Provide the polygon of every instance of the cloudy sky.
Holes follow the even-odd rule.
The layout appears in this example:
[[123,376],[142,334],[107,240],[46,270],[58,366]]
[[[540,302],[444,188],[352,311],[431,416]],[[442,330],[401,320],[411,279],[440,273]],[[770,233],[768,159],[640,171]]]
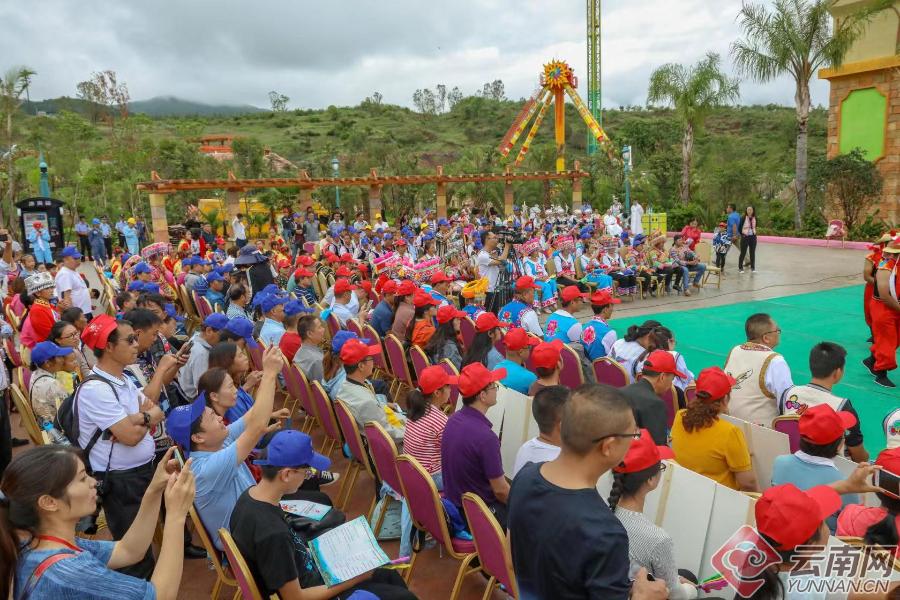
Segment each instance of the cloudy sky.
[[[291,97],[289,108],[355,104],[376,90],[383,94],[385,102],[410,105],[413,90],[442,83],[471,94],[487,81],[503,79],[509,98],[527,97],[535,87],[542,63],[557,56],[570,62],[579,76],[585,73],[585,8],[583,0],[455,0],[443,3],[408,0],[332,0],[324,2],[301,0],[103,0],[3,0],[0,4],[0,71],[19,63],[37,70],[31,93],[33,99],[75,94],[75,85],[96,70],[114,69],[127,84],[134,100],[167,94],[208,103],[268,105],[267,93],[274,89]],[[663,62],[693,63],[709,51],[720,52],[729,71],[728,47],[739,34],[735,18],[742,0],[604,0],[602,35],[603,105],[610,106],[644,104],[649,73]],[[762,85],[747,80],[741,84],[742,102],[793,104],[793,82],[784,79]],[[815,80],[813,90],[813,104],[827,104],[828,83]]]

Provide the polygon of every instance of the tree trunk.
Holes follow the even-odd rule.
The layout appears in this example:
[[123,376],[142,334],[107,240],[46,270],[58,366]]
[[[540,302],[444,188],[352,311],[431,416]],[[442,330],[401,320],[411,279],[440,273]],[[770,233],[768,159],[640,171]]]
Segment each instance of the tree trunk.
[[684,205],[690,202],[690,176],[694,138],[694,131],[692,123],[687,123],[684,130],[682,146],[682,158],[683,162],[682,169],[681,194],[681,200]]
[[811,101],[808,82],[799,81],[795,97],[796,103],[797,129],[796,142],[795,183],[797,201],[795,209],[795,227],[799,230],[802,226],[802,221],[806,206],[808,175],[808,124],[810,105]]
[[[6,131],[7,135],[7,140],[8,162],[7,166],[8,170],[8,197],[10,208],[10,215],[14,213],[13,203],[14,201],[14,161],[12,145],[12,109],[7,115]],[[2,205],[0,205],[0,224],[3,224],[3,214]]]

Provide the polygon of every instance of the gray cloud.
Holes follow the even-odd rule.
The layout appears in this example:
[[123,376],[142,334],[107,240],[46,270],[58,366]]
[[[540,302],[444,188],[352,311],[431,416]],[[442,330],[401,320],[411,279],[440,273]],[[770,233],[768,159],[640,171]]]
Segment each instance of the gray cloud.
[[[32,89],[34,99],[75,94],[75,85],[96,70],[113,69],[128,83],[133,99],[166,94],[213,103],[248,103],[266,107],[268,90],[275,89],[292,97],[290,107],[318,107],[354,104],[377,89],[388,102],[409,105],[414,89],[444,83],[472,94],[485,80],[504,79],[508,97],[526,97],[534,89],[542,63],[555,56],[569,61],[579,75],[585,75],[584,2],[469,0],[429,4],[412,0],[311,2],[283,0],[265,3],[234,0],[149,0],[145,1],[45,0],[38,4],[21,0],[5,0],[0,7],[0,52],[4,65],[27,64],[39,72]],[[664,62],[694,62],[709,50],[721,53],[729,70],[728,47],[739,33],[735,20],[741,0],[609,0],[603,4],[603,101],[605,106],[643,104],[650,72]],[[748,81],[742,83],[742,102],[793,104],[793,83],[787,78],[763,85]],[[813,102],[827,104],[827,83],[814,82]]]

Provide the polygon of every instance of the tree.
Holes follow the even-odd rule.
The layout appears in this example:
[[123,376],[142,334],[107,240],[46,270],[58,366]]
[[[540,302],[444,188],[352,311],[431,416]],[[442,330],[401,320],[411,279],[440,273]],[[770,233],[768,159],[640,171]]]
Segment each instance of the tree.
[[797,201],[795,209],[795,227],[800,228],[807,200],[808,163],[807,140],[810,105],[810,80],[819,68],[829,66],[838,68],[853,43],[863,31],[871,16],[893,3],[888,0],[880,0],[838,21],[832,32],[830,15],[827,8],[834,3],[830,0],[776,0],[770,11],[766,6],[746,3],[737,17],[745,37],[732,44],[731,52],[738,70],[761,82],[767,82],[788,73],[795,82],[796,135],[795,184]]
[[[119,113],[120,120],[124,121],[128,116],[128,103],[130,100],[130,96],[127,86],[124,82],[119,82],[115,71],[109,70],[93,73],[91,81],[96,88],[96,92],[104,105],[111,110],[114,109]],[[111,112],[106,115],[112,120]]]
[[457,103],[463,98],[462,92],[460,91],[458,87],[454,86],[452,90],[448,93],[447,98],[448,105],[451,111]]
[[80,82],[76,86],[76,96],[88,103],[88,109],[92,124],[96,124],[102,113],[105,102],[102,96],[102,92],[96,82],[92,80],[88,80]]
[[491,82],[485,83],[480,94],[483,98],[499,101],[505,100],[505,87],[503,81],[498,79]]
[[444,113],[446,106],[447,94],[447,90],[446,85],[442,84],[438,84],[436,87],[436,108],[439,113]]
[[830,199],[840,210],[848,230],[852,232],[860,222],[860,218],[875,202],[881,194],[883,181],[881,175],[874,164],[866,159],[864,154],[859,148],[855,148],[850,153],[839,155],[831,159],[814,164],[813,173],[813,181],[826,189]]
[[736,100],[739,96],[739,88],[737,80],[729,79],[720,69],[720,58],[718,54],[709,53],[692,67],[669,63],[658,68],[651,74],[647,100],[648,104],[659,102],[672,103],[675,113],[682,126],[682,179],[680,192],[681,200],[685,204],[690,202],[690,179],[694,140],[696,134],[700,131],[707,116],[715,108]]
[[271,110],[274,112],[286,112],[288,103],[290,99],[289,97],[285,95],[273,90],[268,95],[271,106]]
[[262,174],[265,164],[264,157],[265,149],[260,140],[254,137],[245,138],[240,137],[234,139],[232,143],[233,158],[238,176],[244,178],[257,178]]
[[[5,115],[6,125],[8,192],[7,196],[10,204],[10,216],[14,213],[13,204],[15,197],[15,182],[14,159],[15,148],[13,142],[13,116],[23,104],[23,96],[29,88],[32,77],[37,73],[26,66],[20,66],[9,69],[0,80],[0,114]],[[2,205],[0,205],[0,223],[3,223]]]

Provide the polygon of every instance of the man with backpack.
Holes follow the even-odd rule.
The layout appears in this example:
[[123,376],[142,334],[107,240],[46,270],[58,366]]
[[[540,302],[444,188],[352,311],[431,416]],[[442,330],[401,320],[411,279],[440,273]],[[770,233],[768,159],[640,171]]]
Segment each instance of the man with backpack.
[[[129,321],[117,321],[108,315],[100,315],[92,320],[82,333],[82,341],[97,356],[97,365],[60,409],[60,424],[69,439],[85,450],[89,466],[98,482],[97,489],[113,539],[120,540],[136,517],[144,494],[153,476],[155,445],[149,431],[166,417],[158,404],[161,388],[175,377],[180,366],[178,358],[170,354],[162,357],[152,378],[144,388],[139,388],[123,373],[126,367],[137,362],[138,339]],[[154,559],[149,550],[143,560],[120,572],[144,578],[152,573]]]

